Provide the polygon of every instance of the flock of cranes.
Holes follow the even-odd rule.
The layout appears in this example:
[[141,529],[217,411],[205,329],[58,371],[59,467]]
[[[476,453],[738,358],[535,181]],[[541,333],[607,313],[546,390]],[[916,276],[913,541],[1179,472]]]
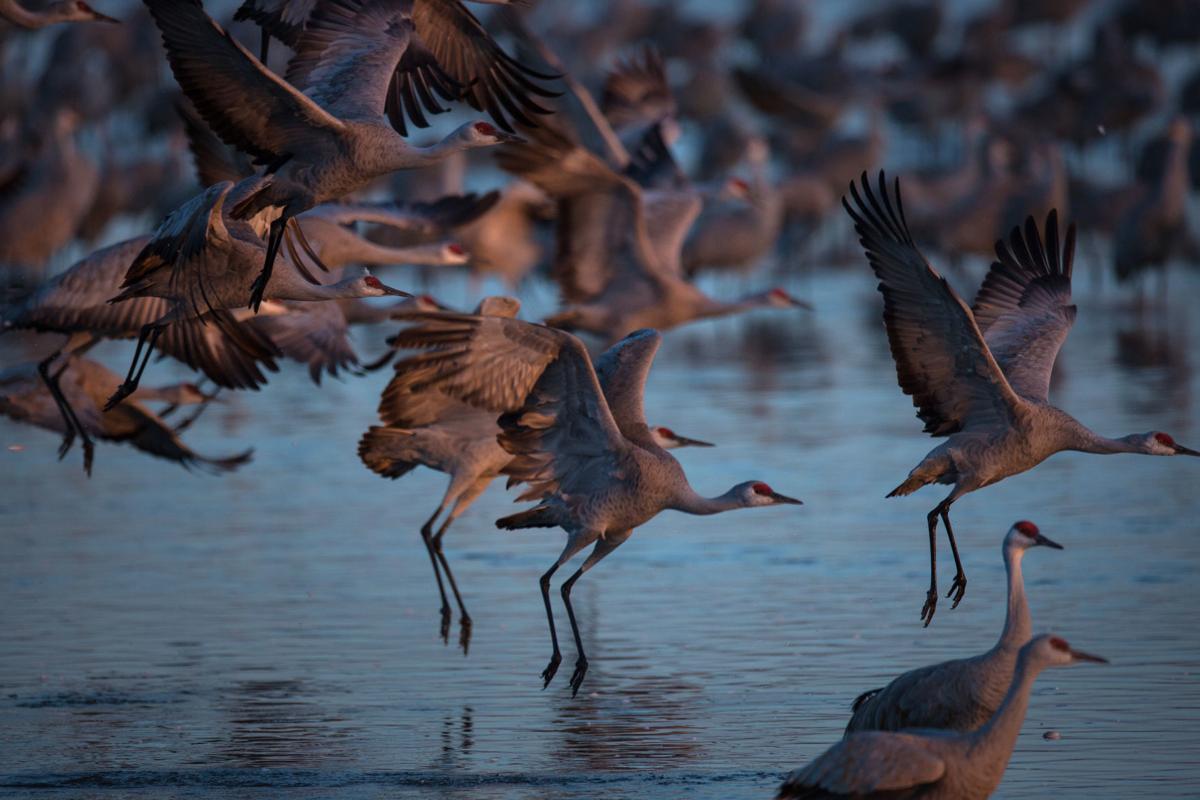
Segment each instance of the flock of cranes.
[[[756,309],[807,310],[812,306],[776,286],[729,300],[704,292],[692,280],[700,269],[761,259],[779,237],[783,198],[766,176],[767,144],[756,138],[746,148],[754,177],[694,182],[674,159],[675,109],[662,61],[652,49],[623,62],[606,89],[603,111],[550,50],[512,13],[503,18],[525,55],[511,57],[459,0],[245,0],[234,19],[262,29],[258,56],[212,18],[199,0],[145,0],[184,99],[179,106],[202,189],[177,204],[151,232],[102,248],[7,304],[3,327],[66,337],[48,356],[0,372],[0,412],[61,434],[60,459],[79,438],[86,471],[92,471],[95,439],[129,442],[147,453],[218,473],[242,467],[251,453],[209,459],[190,450],[180,436],[221,389],[260,389],[283,358],[304,363],[315,382],[340,370],[363,374],[398,360],[357,452],[368,470],[395,480],[421,465],[447,474],[449,485],[419,530],[440,593],[440,635],[447,640],[456,604],[464,653],[474,624],[442,543],[451,525],[502,474],[533,506],[495,521],[499,529],[562,528],[567,543],[538,581],[550,633],[551,656],[540,677],[548,688],[563,659],[550,589],[556,572],[586,548],[591,550],[558,589],[575,644],[571,696],[580,690],[590,666],[571,596],[578,580],[663,510],[706,515],[741,509],[802,504],[755,475],[713,498],[697,493],[670,449],[710,445],[648,422],[642,405],[646,381],[665,332],[694,321]],[[862,158],[842,200],[884,296],[883,317],[899,383],[931,436],[944,438],[888,496],[905,495],[937,482],[953,488],[927,515],[931,576],[920,619],[930,625],[939,599],[936,559],[938,522],[945,529],[957,570],[948,594],[957,608],[968,586],[948,512],[959,497],[1034,467],[1060,451],[1200,456],[1160,430],[1111,439],[1094,433],[1049,401],[1051,370],[1077,314],[1070,296],[1077,233],[1050,207],[1042,225],[1032,216],[995,244],[995,261],[970,306],[925,259],[910,232],[900,180],[872,179]],[[1043,668],[1099,660],[1050,635],[1034,636],[1020,568],[1028,548],[1062,548],[1024,520],[1003,539],[1009,606],[997,646],[979,656],[923,667],[858,697],[843,740],[786,779],[780,797],[987,797],[1000,784],[1035,680]],[[471,253],[452,237],[504,203],[500,192],[456,194],[430,203],[376,202],[356,197],[385,177],[451,160],[487,147],[498,165],[536,190],[555,222],[552,275],[561,290],[562,308],[540,324],[521,320],[516,297],[489,296],[468,314],[384,283],[362,265],[467,263]],[[114,21],[81,2],[54,3],[39,11],[0,1],[0,17],[26,29],[80,20]],[[403,322],[383,358],[362,366],[346,335],[351,324]],[[408,143],[409,131],[460,101],[483,113],[426,148]],[[189,383],[147,389],[141,381],[156,350],[202,373],[214,391]],[[137,339],[124,379],[85,355],[107,339]],[[359,234],[358,223],[420,240],[388,245]],[[293,51],[281,74],[268,66],[273,39]],[[577,332],[606,344],[595,359]],[[403,297],[391,306],[364,305],[364,298]],[[765,76],[742,75],[742,83],[770,87]],[[187,404],[199,409],[179,422],[172,415]],[[917,197],[929,202],[930,184],[917,183]]]

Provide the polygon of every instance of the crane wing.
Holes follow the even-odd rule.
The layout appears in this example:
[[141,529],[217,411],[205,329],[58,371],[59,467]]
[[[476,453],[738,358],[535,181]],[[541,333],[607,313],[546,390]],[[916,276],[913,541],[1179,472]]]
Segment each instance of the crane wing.
[[318,0],[245,0],[234,15],[234,21],[252,20],[270,35],[294,49],[297,45],[310,15]]
[[[534,100],[532,96],[555,97],[560,94],[540,86],[536,81],[555,80],[558,76],[534,71],[505,53],[460,0],[412,0],[412,16],[419,39],[436,61],[437,67],[463,88],[463,98],[476,110],[487,112],[501,128],[512,133],[511,120],[531,129],[538,126],[532,117],[553,113]],[[404,86],[400,79],[412,82],[415,72],[398,75],[397,90],[401,95],[413,90]]]
[[162,36],[170,65],[178,83],[204,120],[222,140],[264,163],[275,161],[289,154],[324,143],[328,135],[344,128],[344,124],[308,97],[269,70],[206,14],[199,0],[145,0]]
[[470,193],[459,195],[446,195],[434,201],[405,203],[396,201],[370,202],[325,203],[304,213],[301,217],[315,216],[343,225],[361,222],[385,225],[396,230],[407,231],[435,237],[457,227],[468,224],[489,211],[499,201],[500,193],[494,190],[484,194]]
[[665,117],[674,116],[676,109],[675,99],[669,85],[662,55],[655,46],[647,45],[641,51],[617,62],[607,75],[602,92],[601,104],[605,115],[614,128],[620,129],[657,123]]
[[843,198],[843,204],[853,220],[872,269],[880,280],[879,289],[884,297],[884,319],[901,389],[912,398],[928,433],[940,437],[967,428],[1010,424],[1016,417],[1021,403],[989,350],[969,308],[919,252],[905,223],[897,179],[895,204],[890,200],[883,171],[879,177],[880,198],[875,197],[864,171],[862,178],[863,196],[854,182],[849,189],[855,205]]
[[277,303],[269,301],[258,313],[241,323],[259,332],[274,344],[284,356],[308,366],[310,376],[315,383],[320,384],[323,372],[336,378],[339,369],[349,369],[358,364],[358,358],[349,340],[349,326],[341,307],[335,302],[295,303]]
[[908,734],[887,732],[862,732],[853,734],[834,745],[807,766],[790,774],[780,789],[780,797],[795,798],[836,796],[865,797],[877,792],[898,792],[936,782],[945,774],[945,763],[940,757],[930,751],[922,738]]
[[596,362],[595,369],[601,387],[610,410],[622,434],[641,446],[655,445],[647,426],[643,405],[643,398],[646,380],[656,354],[661,344],[662,334],[652,329],[643,329],[629,335],[607,349]]
[[996,243],[997,260],[993,263],[974,302],[974,316],[993,355],[1016,393],[1029,400],[1044,402],[1048,399],[1049,384],[1054,362],[1076,318],[1077,308],[1071,302],[1071,282],[1075,237],[1075,225],[1069,226],[1060,256],[1057,212],[1052,209],[1046,219],[1044,244],[1032,217],[1027,219],[1023,236],[1020,227],[1013,227],[1008,244],[1001,240]]
[[923,728],[964,730],[963,721],[981,716],[990,717],[992,709],[986,712],[980,709],[981,702],[975,689],[985,677],[979,674],[976,659],[960,659],[922,667],[902,674],[855,707],[847,732],[872,730],[895,731],[911,728]]
[[127,400],[104,415],[105,432],[102,437],[119,442],[127,442],[139,450],[153,456],[173,461],[188,469],[198,468],[213,473],[229,472],[250,461],[253,449],[236,455],[222,458],[211,458],[200,455],[187,446],[175,431],[154,413],[137,402]]
[[398,3],[393,0],[319,0],[295,46],[296,51],[287,68],[286,80],[336,117],[346,119],[376,119],[384,113],[394,72],[409,48],[413,37],[413,23],[406,3]]
[[618,174],[589,151],[571,141],[562,131],[545,126],[531,135],[529,143],[503,146],[496,155],[500,166],[540,188],[558,202],[557,250],[552,271],[566,303],[580,304],[593,300],[611,288],[619,288],[628,303],[635,294],[656,294],[657,286],[656,256],[649,243],[640,190],[633,181]]

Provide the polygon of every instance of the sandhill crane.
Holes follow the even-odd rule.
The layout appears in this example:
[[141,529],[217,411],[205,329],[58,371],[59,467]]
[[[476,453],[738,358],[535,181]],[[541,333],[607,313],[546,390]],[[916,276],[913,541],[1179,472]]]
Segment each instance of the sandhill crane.
[[1072,649],[1065,640],[1045,633],[1034,638],[1021,648],[1012,681],[997,712],[980,728],[972,732],[919,729],[904,731],[866,731],[851,733],[806,766],[786,777],[777,797],[781,800],[815,800],[827,798],[879,798],[919,797],[934,800],[982,800],[990,796],[1001,782],[1023,722],[1034,681],[1043,669],[1084,662],[1107,663],[1104,658]]
[[34,30],[60,23],[86,21],[98,21],[118,24],[119,20],[103,14],[81,0],[56,0],[37,11],[27,9],[16,0],[0,0],[0,18],[22,28]]
[[1187,236],[1186,217],[1188,186],[1188,155],[1193,133],[1189,122],[1181,117],[1172,121],[1167,136],[1167,152],[1162,172],[1155,184],[1146,188],[1142,197],[1121,219],[1114,238],[1114,260],[1118,279],[1124,281],[1149,267],[1159,267],[1165,270],[1167,261]]
[[[124,339],[137,338],[143,327],[168,314],[170,303],[162,298],[144,297],[113,305],[108,302],[117,292],[130,264],[149,243],[151,236],[143,236],[101,248],[49,280],[19,303],[4,309],[3,330],[22,329],[67,335],[67,340],[38,366],[54,398],[62,404],[66,433],[61,451],[64,455],[77,433],[82,441],[85,470],[90,473],[93,446],[86,430],[72,422],[71,407],[56,386],[49,368],[57,359],[88,350],[103,338]],[[267,381],[262,369],[277,370],[274,359],[280,354],[274,343],[255,329],[239,323],[232,313],[220,309],[203,319],[183,320],[169,327],[158,341],[158,350],[202,372],[219,387],[256,390]]]
[[854,702],[854,713],[846,729],[846,734],[866,730],[899,730],[911,728],[929,728],[971,731],[986,723],[999,707],[1011,682],[1018,652],[1032,636],[1032,625],[1021,569],[1022,556],[1028,549],[1039,546],[1062,549],[1061,545],[1044,536],[1033,522],[1021,521],[1013,525],[1004,538],[1002,552],[1007,574],[1007,611],[1001,636],[994,647],[982,655],[938,663],[909,671],[897,677],[885,687],[861,694]]
[[[230,471],[250,461],[251,451],[224,458],[209,458],[197,454],[180,440],[177,431],[136,400],[164,400],[174,404],[204,402],[210,399],[191,384],[140,391],[123,405],[108,412],[102,412],[99,407],[120,381],[119,377],[96,362],[76,356],[66,358],[57,377],[62,391],[76,411],[84,430],[94,438],[119,442],[128,442],[141,451],[176,462],[189,469],[196,467],[216,473]],[[28,363],[0,372],[0,412],[16,420],[52,431],[65,433],[62,416],[56,402],[39,376],[39,364]]]
[[645,379],[662,338],[656,330],[637,331],[613,347],[595,368],[582,342],[566,332],[509,318],[447,314],[414,314],[416,325],[400,332],[393,340],[398,347],[438,348],[408,359],[397,378],[417,392],[430,387],[500,415],[500,446],[513,457],[504,470],[511,481],[531,484],[517,500],[539,500],[537,507],[496,521],[499,528],[562,527],[569,538],[560,556],[539,581],[551,633],[553,655],[542,676],[547,687],[562,660],[548,592],[555,571],[588,545],[596,545],[583,564],[560,588],[579,654],[570,686],[576,694],[589,667],[569,595],[574,584],[586,572],[630,537],[634,529],[666,509],[706,515],[741,508],[800,503],[760,481],[746,481],[715,498],[702,497],[693,490],[678,462],[655,442],[645,421],[642,403]]
[[[524,126],[535,127],[533,116],[549,113],[530,96],[553,97],[558,95],[536,83],[558,77],[536,71],[507,55],[460,0],[407,0],[390,4],[391,24],[399,23],[410,32],[412,52],[393,66],[395,73],[388,88],[388,114],[398,131],[406,133],[406,119],[421,128],[429,126],[424,113],[438,114],[447,111],[434,96],[435,91],[444,100],[464,100],[476,110],[485,111],[506,131],[513,132],[508,117]],[[318,0],[244,0],[233,19],[255,21],[262,29],[261,61],[266,64],[270,37],[277,38],[299,53],[311,43],[310,30]],[[343,4],[344,15],[370,10],[369,3]],[[481,4],[508,5],[521,0],[471,0]]]
[[931,581],[921,616],[928,626],[937,604],[936,531],[939,516],[945,526],[957,568],[951,592],[957,607],[967,586],[948,514],[951,504],[963,495],[1034,467],[1056,452],[1071,450],[1104,454],[1199,455],[1158,430],[1114,439],[1099,436],[1047,401],[1053,361],[1073,325],[1077,309],[1070,301],[1075,229],[1070,226],[1060,253],[1057,212],[1047,215],[1044,241],[1031,217],[1027,220],[1024,233],[1014,228],[1009,243],[996,242],[996,259],[970,309],[918,250],[908,230],[897,181],[892,199],[881,171],[877,198],[864,172],[860,187],[850,184],[854,207],[843,198],[884,297],[884,319],[901,389],[911,396],[928,434],[950,438],[930,452],[888,496],[907,495],[930,483],[953,484],[954,488],[927,516],[930,545]]
[[[161,332],[176,321],[202,317],[223,309],[239,308],[244,302],[244,292],[262,252],[263,243],[251,223],[224,215],[225,198],[242,190],[227,181],[208,188],[167,217],[129,267],[119,293],[110,302],[117,303],[138,297],[160,297],[170,301],[169,310],[160,318],[142,327],[127,378],[107,404],[110,409],[135,389]],[[311,301],[324,301],[350,297],[410,296],[406,293],[387,286],[370,274],[348,277],[329,285],[310,282],[292,260],[284,258],[285,268],[270,277],[263,290],[268,299]]]
[[412,147],[388,123],[383,111],[394,69],[417,56],[409,51],[414,26],[407,6],[382,0],[331,0],[318,6],[310,18],[284,81],[277,77],[206,14],[199,0],[145,0],[162,35],[174,76],[194,107],[222,140],[268,165],[267,176],[233,208],[233,217],[247,219],[267,209],[278,209],[280,215],[271,222],[262,271],[249,293],[252,308],[260,306],[289,219],[320,203],[342,197],[391,172],[430,164],[459,151],[522,140],[485,122],[467,122],[433,147]]
[[[447,639],[451,612],[438,566],[440,562],[460,610],[461,644],[465,650],[469,641],[471,622],[442,549],[442,540],[449,527],[514,459],[496,440],[500,432],[495,413],[475,408],[434,388],[415,390],[405,374],[411,365],[402,361],[395,366],[397,375],[384,390],[379,409],[384,426],[372,426],[359,442],[359,455],[368,469],[395,480],[420,464],[450,475],[450,483],[436,510],[420,529],[430,556],[441,597],[441,634]],[[513,318],[520,309],[515,298],[489,297],[476,310],[475,315]],[[650,434],[661,449],[712,444],[675,434],[669,427],[650,427]],[[620,353],[614,349],[601,356],[596,365],[602,391],[610,391],[611,375],[619,374],[609,362]],[[433,526],[444,512],[446,516],[434,534]]]
[[[701,202],[695,189],[644,190],[632,177],[616,173],[597,157],[546,125],[536,133],[538,143],[506,147],[497,155],[501,165],[556,198],[559,204],[558,247],[554,268],[567,307],[547,319],[548,324],[568,330],[584,330],[612,342],[640,328],[651,327],[664,331],[688,322],[760,308],[794,308],[807,306],[779,288],[756,293],[730,303],[709,297],[682,277],[680,259],[683,240],[700,210]],[[658,126],[649,132],[646,143],[660,163],[641,165],[647,174],[663,168],[669,157]],[[665,165],[667,171],[674,171],[673,162]]]

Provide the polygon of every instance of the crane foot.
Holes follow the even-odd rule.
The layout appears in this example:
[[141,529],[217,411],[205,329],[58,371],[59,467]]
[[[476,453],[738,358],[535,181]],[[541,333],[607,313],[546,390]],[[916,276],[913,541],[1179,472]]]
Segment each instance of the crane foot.
[[447,605],[442,605],[440,612],[440,634],[444,644],[448,644],[449,631],[452,614],[450,607]]
[[105,404],[102,410],[108,413],[136,390],[136,385],[127,381],[122,383]]
[[69,429],[63,436],[63,438],[57,451],[58,459],[61,461],[68,453],[74,441],[75,435],[76,435],[74,429]]
[[92,441],[85,437],[81,443],[83,454],[83,465],[86,475],[90,478],[92,473],[92,469],[94,453],[94,445]]
[[471,618],[465,614],[460,617],[460,629],[459,644],[462,649],[464,657],[468,654],[473,622]]
[[543,689],[547,688],[554,677],[557,671],[562,659],[561,653],[556,650],[553,654],[547,666],[541,675],[544,682]]
[[951,588],[947,594],[947,598],[954,596],[952,610],[957,607],[965,594],[967,584],[967,580],[964,574],[960,572],[955,575]]
[[588,662],[586,658],[581,656],[577,660],[574,672],[570,681],[570,685],[572,690],[572,697],[576,696],[587,672],[588,668]]
[[924,623],[924,627],[928,627],[933,618],[938,600],[938,590],[932,585],[927,594],[926,600],[921,613],[921,618]]

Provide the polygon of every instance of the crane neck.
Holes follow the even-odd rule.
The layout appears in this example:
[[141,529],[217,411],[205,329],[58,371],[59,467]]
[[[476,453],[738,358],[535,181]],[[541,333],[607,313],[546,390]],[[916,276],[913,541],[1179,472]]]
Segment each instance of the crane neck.
[[54,19],[50,19],[51,9],[41,14],[36,14],[23,7],[18,0],[4,0],[0,5],[0,16],[16,26],[31,30],[39,29],[55,21]]
[[731,490],[717,497],[709,498],[698,494],[689,486],[685,486],[668,508],[695,515],[710,515],[743,507],[742,503],[736,494]]
[[1003,701],[997,711],[987,723],[974,732],[966,735],[976,762],[972,766],[980,777],[992,784],[987,795],[999,784],[1025,718],[1032,687],[1043,666],[1032,655],[1032,649],[1023,649],[1018,657],[1012,681]]
[[1015,653],[1028,642],[1032,635],[1032,622],[1025,591],[1022,570],[1023,550],[1015,547],[1005,547],[1003,553],[1007,576],[1007,606],[1005,622],[997,647],[998,650],[1010,650]]
[[332,259],[326,258],[324,250],[321,254],[323,259],[332,266],[342,266],[348,264],[392,265],[397,264],[421,264],[440,263],[433,260],[428,247],[400,248],[391,247],[373,242],[353,233],[333,248]]
[[1145,452],[1142,436],[1135,434],[1115,439],[1101,436],[1078,424],[1071,442],[1062,449],[1098,454],[1135,453]]

